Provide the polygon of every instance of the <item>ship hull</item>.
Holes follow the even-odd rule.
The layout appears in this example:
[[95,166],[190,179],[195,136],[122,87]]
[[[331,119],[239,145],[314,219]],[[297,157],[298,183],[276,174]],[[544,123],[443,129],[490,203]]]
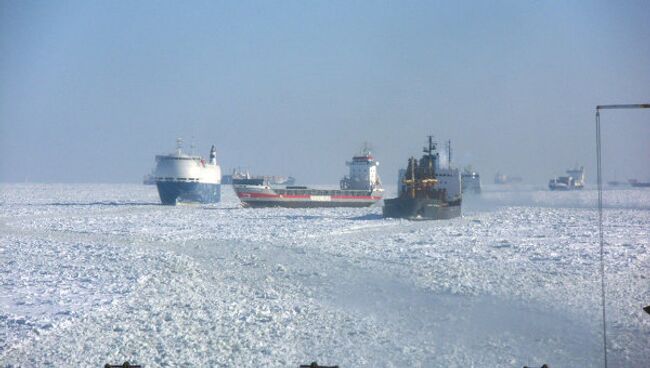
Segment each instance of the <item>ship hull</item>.
[[384,200],[383,215],[386,218],[403,218],[411,220],[440,220],[456,218],[461,216],[461,200],[449,203],[438,200],[415,198],[394,198]]
[[627,182],[633,187],[641,188],[645,188],[650,187],[650,182],[641,182],[635,179],[631,179]]
[[565,191],[582,190],[583,188],[583,186],[575,186],[557,185],[549,184],[549,189],[552,191]]
[[179,202],[186,203],[202,203],[207,204],[212,203],[216,203],[220,202],[221,192],[220,184],[189,182],[159,181],[156,184],[161,201],[163,205],[175,205]]
[[332,201],[328,202],[312,201],[296,201],[274,200],[263,200],[259,201],[242,201],[243,207],[259,208],[272,207],[295,208],[314,208],[337,207],[368,207],[377,202],[376,201],[368,202],[354,202]]
[[273,189],[266,187],[254,187],[240,186],[236,185],[234,188],[244,207],[251,207],[255,208],[268,207],[303,208],[332,207],[368,207],[376,203],[382,199],[381,193],[373,192],[349,193],[352,191],[338,190],[328,190],[306,189],[295,190],[285,189]]

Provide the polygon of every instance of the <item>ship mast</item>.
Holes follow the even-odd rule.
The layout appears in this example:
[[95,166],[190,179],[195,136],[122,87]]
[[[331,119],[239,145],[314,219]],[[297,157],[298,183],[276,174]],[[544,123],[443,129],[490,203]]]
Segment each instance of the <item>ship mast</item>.
[[410,164],[411,170],[411,194],[412,198],[415,198],[415,176],[416,160],[413,156],[411,159],[411,166]]
[[433,137],[434,136],[430,135],[428,137],[428,147],[423,148],[423,152],[428,154],[429,157],[433,157],[432,151],[433,153],[436,149],[435,143],[433,141]]
[[422,149],[425,154],[419,161],[414,157],[409,158],[408,162],[408,166],[402,178],[402,182],[406,186],[398,193],[406,195],[410,194],[411,198],[416,198],[416,193],[419,191],[423,191],[428,192],[438,181],[435,176],[437,160],[439,156],[436,152],[436,144],[433,140],[433,135],[428,136],[428,145]]
[[423,152],[427,154],[428,161],[427,170],[427,176],[431,177],[435,176],[435,168],[434,164],[437,162],[437,158],[438,154],[433,152],[437,151],[436,150],[436,144],[433,140],[433,135],[428,135],[428,147],[423,148]]

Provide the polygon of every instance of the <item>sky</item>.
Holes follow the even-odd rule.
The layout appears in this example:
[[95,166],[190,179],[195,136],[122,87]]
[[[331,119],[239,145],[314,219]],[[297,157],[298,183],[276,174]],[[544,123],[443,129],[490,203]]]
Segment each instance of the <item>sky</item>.
[[[392,183],[410,155],[419,155],[430,133],[441,143],[451,139],[455,166],[471,165],[489,184],[497,171],[523,177],[526,183],[545,185],[549,179],[577,164],[586,166],[587,182],[595,183],[595,106],[599,104],[650,102],[650,1],[213,1],[0,1],[0,182],[137,182],[154,167],[154,155],[173,151],[177,136],[193,143],[196,152],[207,156],[210,146],[215,143],[224,173],[239,165],[259,174],[294,175],[300,183],[335,184],[348,171],[344,164],[366,141],[372,145],[384,182]],[[650,110],[624,111],[605,111],[602,116],[605,180],[650,179]]]

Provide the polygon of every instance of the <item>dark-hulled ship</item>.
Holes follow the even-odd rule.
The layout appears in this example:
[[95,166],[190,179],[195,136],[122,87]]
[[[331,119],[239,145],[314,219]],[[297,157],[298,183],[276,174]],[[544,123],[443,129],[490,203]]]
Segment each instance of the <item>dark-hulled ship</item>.
[[289,207],[293,208],[316,207],[368,207],[382,200],[384,191],[377,170],[378,163],[366,146],[360,154],[354,156],[352,161],[345,163],[350,167],[349,176],[345,176],[340,182],[340,189],[316,189],[303,186],[275,186],[265,177],[233,179],[233,188],[241,201],[244,207]]
[[384,199],[383,216],[387,218],[404,218],[414,220],[430,220],[449,219],[461,216],[461,205],[462,201],[461,180],[459,170],[450,167],[442,168],[433,138],[429,135],[428,146],[423,149],[425,154],[419,161],[413,157],[409,158],[407,170],[402,170],[398,187],[398,198]]
[[580,190],[584,188],[585,178],[585,174],[584,167],[580,166],[566,171],[568,175],[554,178],[549,181],[549,189],[557,191],[560,190]]

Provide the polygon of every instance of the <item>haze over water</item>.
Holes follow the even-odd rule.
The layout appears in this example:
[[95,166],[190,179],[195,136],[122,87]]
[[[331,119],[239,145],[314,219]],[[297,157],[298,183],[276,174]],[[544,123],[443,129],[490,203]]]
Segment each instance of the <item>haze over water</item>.
[[[373,143],[384,181],[391,183],[408,156],[419,153],[426,134],[433,134],[441,141],[452,139],[457,166],[471,164],[489,182],[496,171],[522,176],[529,183],[542,185],[574,164],[586,165],[588,182],[595,182],[594,109],[597,104],[649,102],[650,98],[650,3],[645,1],[541,2],[346,2],[106,2],[88,1],[20,2],[3,1],[0,10],[0,181],[75,182],[136,182],[153,167],[153,155],[173,150],[175,137],[183,137],[205,156],[214,143],[225,172],[240,165],[259,173],[293,175],[301,182],[336,183],[346,170],[343,163],[367,141]],[[616,111],[603,114],[605,179],[650,179],[650,113],[646,111]]]

